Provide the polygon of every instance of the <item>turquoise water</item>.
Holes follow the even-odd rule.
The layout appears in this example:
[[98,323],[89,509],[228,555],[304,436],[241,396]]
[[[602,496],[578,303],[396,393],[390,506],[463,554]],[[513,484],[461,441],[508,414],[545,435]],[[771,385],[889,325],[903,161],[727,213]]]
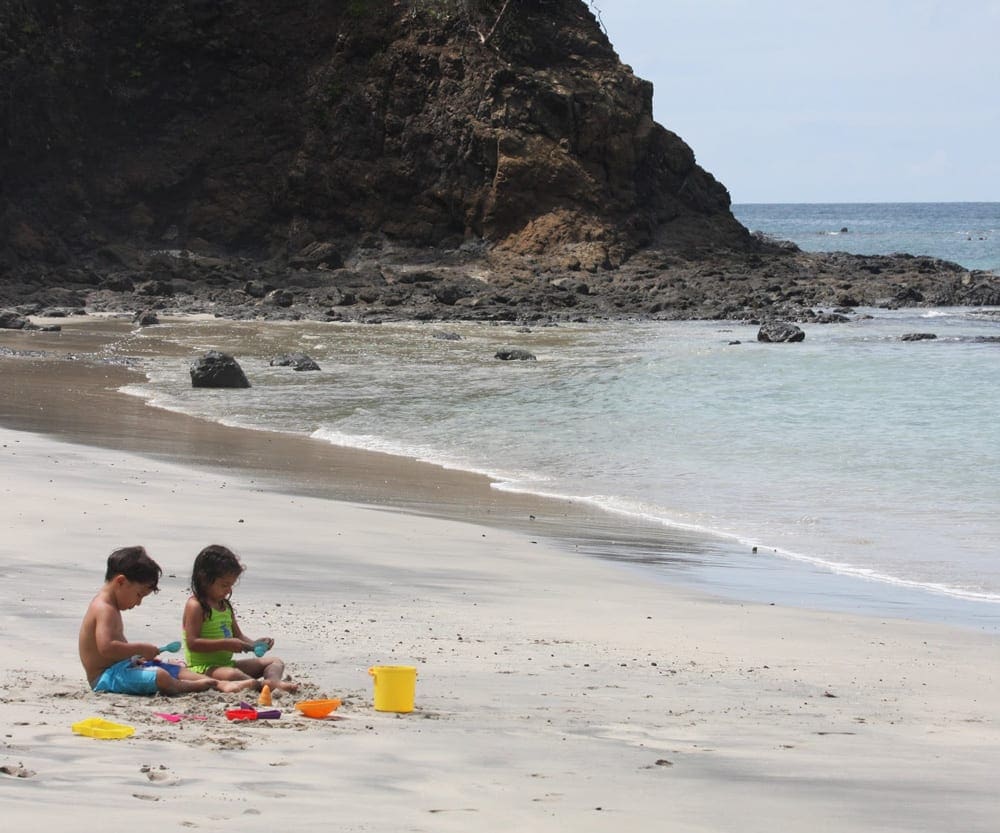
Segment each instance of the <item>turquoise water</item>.
[[[156,404],[232,424],[302,433],[336,444],[393,453],[490,475],[498,488],[585,500],[619,515],[712,535],[744,553],[759,548],[750,581],[778,584],[798,575],[800,597],[822,584],[823,577],[850,576],[853,597],[870,596],[872,609],[891,608],[904,590],[954,605],[990,608],[1000,623],[1000,370],[1000,344],[975,340],[1000,337],[1000,310],[943,309],[867,310],[847,324],[803,325],[807,340],[798,344],[760,344],[753,326],[715,322],[625,322],[563,325],[522,332],[511,326],[448,324],[461,340],[434,339],[442,324],[236,323],[209,321],[161,325],[151,337],[173,339],[188,358],[214,348],[236,355],[255,386],[247,391],[192,390],[185,358],[164,359],[147,368],[149,383],[129,390]],[[323,371],[308,374],[269,366],[270,357],[295,349],[315,357]],[[524,347],[539,357],[536,362],[498,362],[493,356],[500,347]],[[910,332],[935,332],[934,341],[902,342],[899,337]],[[917,250],[944,256],[928,233]],[[907,598],[909,612],[919,616],[922,602]],[[841,222],[861,229],[857,215]]]
[[[959,310],[872,312],[880,317],[846,324],[806,327],[806,341],[793,346],[756,343],[754,327],[702,322],[576,325],[519,333],[510,328],[468,324],[454,326],[462,341],[433,339],[434,325],[188,323],[157,328],[196,355],[213,346],[236,354],[254,385],[248,392],[192,390],[185,359],[166,360],[148,369],[150,384],[131,390],[158,405],[234,424],[307,434],[341,445],[384,451],[489,474],[500,488],[587,500],[617,513],[722,535],[780,557],[885,584],[916,587],[961,598],[1000,602],[1000,561],[996,553],[1000,488],[1000,344],[971,342],[976,335],[1000,335],[1000,318]],[[302,374],[267,365],[271,356],[294,349],[310,353],[324,370]],[[502,363],[492,358],[498,347],[514,345],[534,351],[538,362]],[[935,342],[900,342],[899,335],[917,330],[938,332]]]
[[1000,203],[887,203],[865,204],[738,204],[733,206],[733,213],[747,228],[796,243],[802,250],[819,252],[842,251],[859,254],[883,254],[902,253],[930,255],[958,263],[968,269],[1000,271]]

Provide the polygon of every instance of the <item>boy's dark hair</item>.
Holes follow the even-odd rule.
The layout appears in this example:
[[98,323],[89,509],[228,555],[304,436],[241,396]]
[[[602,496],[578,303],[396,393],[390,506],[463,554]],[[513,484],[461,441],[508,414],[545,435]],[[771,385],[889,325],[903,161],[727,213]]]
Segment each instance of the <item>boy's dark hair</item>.
[[144,547],[140,546],[133,546],[117,549],[108,557],[105,581],[110,581],[117,575],[121,575],[130,581],[150,587],[153,593],[158,592],[158,581],[162,573],[160,566],[149,556]]
[[[207,591],[210,585],[220,577],[231,575],[240,576],[245,568],[234,553],[223,545],[208,545],[196,557],[193,568],[190,589],[199,602],[203,611],[203,615],[206,620],[211,617],[212,611],[207,598]],[[231,603],[226,599],[225,604],[232,608]]]

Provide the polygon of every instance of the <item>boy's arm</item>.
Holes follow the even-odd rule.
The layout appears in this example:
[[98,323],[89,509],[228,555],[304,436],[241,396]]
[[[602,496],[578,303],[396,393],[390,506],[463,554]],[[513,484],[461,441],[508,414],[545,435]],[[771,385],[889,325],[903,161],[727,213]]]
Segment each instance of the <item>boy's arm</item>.
[[120,613],[107,607],[103,606],[97,609],[95,619],[95,643],[98,651],[102,658],[110,664],[137,655],[141,656],[145,659],[154,659],[159,652],[157,646],[150,643],[129,642],[124,637]]

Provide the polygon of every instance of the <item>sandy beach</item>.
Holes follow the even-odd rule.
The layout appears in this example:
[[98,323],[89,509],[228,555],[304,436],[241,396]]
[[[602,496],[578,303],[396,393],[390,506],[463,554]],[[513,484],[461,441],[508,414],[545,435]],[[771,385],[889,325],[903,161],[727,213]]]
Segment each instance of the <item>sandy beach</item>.
[[[485,479],[360,452],[302,452],[305,441],[222,427],[163,412],[114,393],[129,369],[10,355],[0,359],[0,454],[3,476],[0,606],[4,624],[0,793],[6,825],[57,832],[91,817],[101,828],[324,829],[359,831],[604,831],[995,831],[1000,810],[1000,659],[996,636],[937,625],[735,602],[641,579],[627,564],[587,557],[549,539],[576,526],[598,535],[602,524],[576,507],[491,492]],[[129,638],[165,643],[177,638],[193,557],[213,541],[233,548],[249,567],[232,599],[247,632],[269,636],[304,692],[277,700],[280,720],[230,724],[223,713],[240,699],[212,693],[166,699],[90,693],[75,651],[80,617],[102,580],[106,557],[114,547],[142,543],[165,570],[160,592],[124,616]],[[387,663],[417,666],[416,709],[406,716],[374,711],[369,667]],[[106,742],[72,734],[72,723],[96,716],[136,727],[132,738]],[[296,715],[294,701],[319,696],[342,697],[342,707],[322,721]],[[72,339],[3,337],[7,347],[73,350]],[[206,717],[167,722],[157,712]],[[533,535],[529,511],[546,533]]]

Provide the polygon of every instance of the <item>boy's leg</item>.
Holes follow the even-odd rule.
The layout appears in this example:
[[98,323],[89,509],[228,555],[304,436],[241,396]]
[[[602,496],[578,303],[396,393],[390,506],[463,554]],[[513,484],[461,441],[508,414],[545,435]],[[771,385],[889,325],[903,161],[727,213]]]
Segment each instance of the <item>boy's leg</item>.
[[177,694],[218,689],[218,681],[208,676],[193,672],[182,668],[176,678],[163,668],[156,668],[156,686],[159,691],[165,694]]

